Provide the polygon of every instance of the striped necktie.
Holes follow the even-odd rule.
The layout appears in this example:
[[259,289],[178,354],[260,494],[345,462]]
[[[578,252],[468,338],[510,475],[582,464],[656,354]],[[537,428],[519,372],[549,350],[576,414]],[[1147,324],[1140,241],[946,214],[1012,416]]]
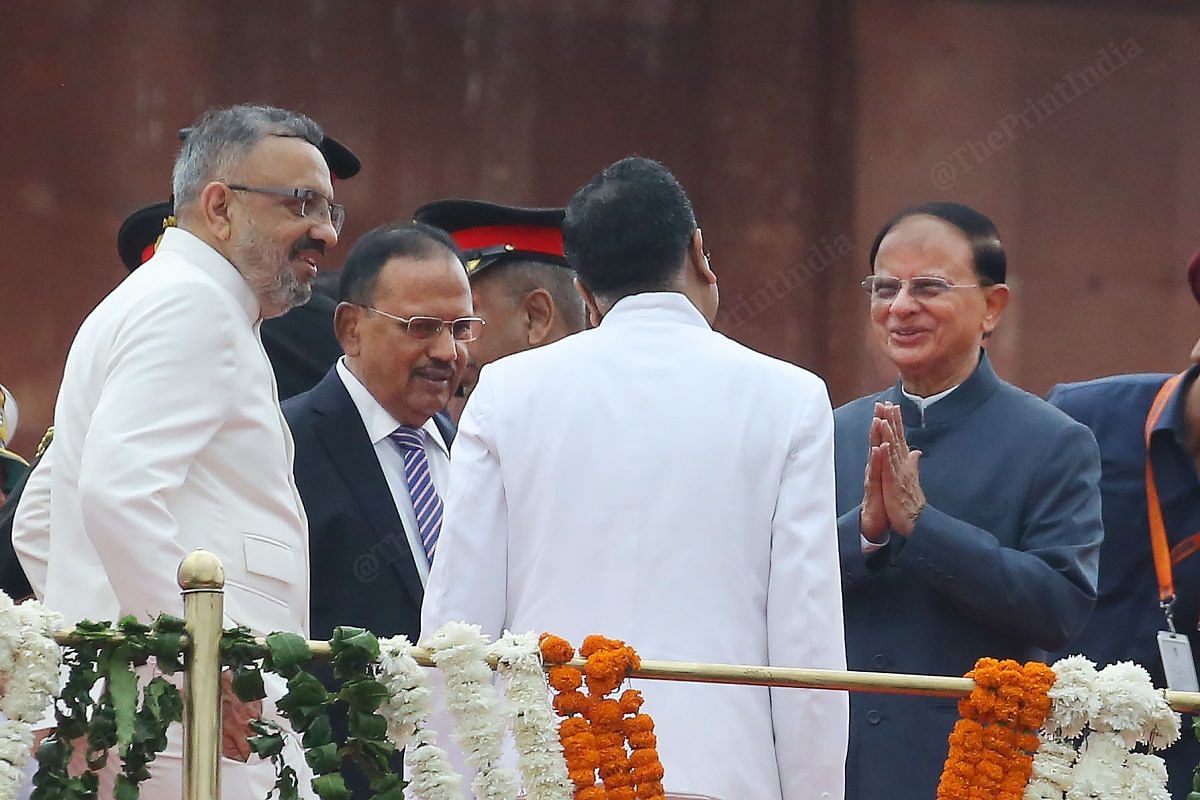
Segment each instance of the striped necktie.
[[425,432],[420,428],[401,426],[388,436],[401,450],[404,462],[404,475],[417,522],[419,536],[428,561],[432,564],[443,517],[443,504],[433,483],[425,448]]

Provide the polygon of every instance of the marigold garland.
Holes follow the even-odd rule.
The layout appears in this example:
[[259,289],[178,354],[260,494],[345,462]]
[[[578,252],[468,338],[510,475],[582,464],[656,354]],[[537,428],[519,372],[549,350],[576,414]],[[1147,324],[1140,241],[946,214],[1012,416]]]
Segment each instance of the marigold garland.
[[[663,800],[665,793],[662,785],[663,769],[656,748],[653,719],[639,711],[644,701],[640,692],[630,689],[622,693],[619,700],[607,697],[624,682],[630,671],[641,666],[636,650],[619,640],[593,635],[586,637],[578,652],[587,660],[582,670],[573,667],[553,666],[549,671],[548,682],[556,694],[552,705],[561,718],[559,730],[570,779],[575,787],[574,800]],[[541,640],[542,657],[547,664],[563,665],[574,657],[574,648],[561,637],[544,634]],[[579,691],[586,682],[587,694]]]
[[1022,665],[1015,661],[982,658],[966,676],[975,680],[973,692],[958,703],[960,718],[949,737],[949,752],[937,791],[937,800],[1022,800],[1033,769],[1033,754],[1039,747],[1038,733],[1052,708],[1048,693],[1055,680],[1055,673],[1045,664],[1030,662]]

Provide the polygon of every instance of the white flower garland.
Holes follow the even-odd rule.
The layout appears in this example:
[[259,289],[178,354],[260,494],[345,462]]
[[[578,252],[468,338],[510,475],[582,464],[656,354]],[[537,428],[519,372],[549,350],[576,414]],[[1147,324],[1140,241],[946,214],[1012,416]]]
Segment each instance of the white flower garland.
[[23,777],[23,769],[30,759],[33,742],[33,725],[41,719],[58,688],[61,650],[53,638],[53,632],[61,623],[61,617],[33,600],[16,606],[7,595],[0,591],[0,683],[3,687],[3,694],[0,698],[0,711],[7,719],[0,721],[0,800],[15,800]]
[[492,671],[486,660],[488,643],[479,626],[449,621],[422,642],[430,648],[432,660],[443,672],[446,691],[446,705],[455,722],[454,739],[470,762],[478,771],[471,785],[477,800],[515,800],[520,787],[516,772],[500,764],[505,729],[500,703],[492,683]]
[[506,631],[492,647],[492,652],[497,656],[499,673],[506,685],[509,721],[514,735],[518,757],[518,766],[524,779],[528,800],[571,800],[573,795],[555,719],[537,637],[534,633],[516,634]]
[[1180,717],[1169,708],[1163,693],[1153,688],[1148,673],[1136,664],[1121,661],[1098,672],[1091,661],[1081,656],[1070,656],[1052,666],[1057,678],[1048,694],[1053,706],[1040,735],[1041,743],[1033,761],[1032,776],[1024,794],[1026,800],[1170,800],[1166,787],[1167,775],[1164,762],[1156,755],[1131,752],[1138,744],[1157,750],[1169,746],[1180,738]]
[[399,749],[403,749],[409,784],[407,788],[420,800],[459,800],[461,778],[453,769],[446,751],[437,745],[435,733],[425,726],[430,711],[431,691],[427,686],[425,672],[411,656],[412,643],[403,635],[380,641],[380,681],[388,691],[388,698],[379,710],[388,723],[388,739]]

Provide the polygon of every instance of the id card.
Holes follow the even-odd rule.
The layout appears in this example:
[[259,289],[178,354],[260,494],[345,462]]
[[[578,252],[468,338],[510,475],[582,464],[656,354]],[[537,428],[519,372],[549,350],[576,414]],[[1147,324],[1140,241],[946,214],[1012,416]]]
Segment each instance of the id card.
[[1200,690],[1193,654],[1188,637],[1184,634],[1159,631],[1157,636],[1160,654],[1166,677],[1168,688],[1175,691],[1196,692]]

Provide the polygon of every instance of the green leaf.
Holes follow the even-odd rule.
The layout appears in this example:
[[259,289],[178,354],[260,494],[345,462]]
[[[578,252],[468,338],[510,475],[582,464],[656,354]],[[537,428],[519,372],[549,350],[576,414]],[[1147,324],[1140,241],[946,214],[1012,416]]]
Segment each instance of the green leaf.
[[313,789],[322,800],[349,800],[351,795],[345,784],[343,776],[338,772],[317,776],[313,781]]
[[308,748],[305,752],[305,758],[315,775],[322,775],[338,771],[340,764],[340,760],[338,756],[338,749],[335,743],[331,742],[317,747]]
[[165,674],[172,675],[182,667],[181,659],[182,647],[182,634],[175,632],[159,632],[149,639],[150,654],[156,658],[157,667]]
[[132,648],[128,642],[116,648],[111,658],[108,691],[111,696],[115,715],[117,744],[121,753],[125,752],[132,740],[134,719],[137,705],[137,678],[128,663]]
[[179,690],[172,684],[161,677],[155,676],[143,691],[143,708],[151,714],[165,726],[169,723],[182,721],[183,703]]
[[327,700],[328,693],[324,686],[316,677],[306,672],[297,672],[288,682],[288,693],[279,701],[278,706],[283,710],[285,702],[290,706],[297,708],[317,706],[324,706]]
[[284,743],[282,734],[276,733],[277,734],[263,735],[253,737],[248,739],[248,743],[252,751],[264,760],[280,755],[282,751]]
[[161,613],[157,618],[153,624],[153,629],[158,633],[170,632],[183,633],[186,629],[186,624],[185,619],[165,613]]
[[126,775],[122,774],[117,776],[114,788],[113,800],[138,800],[139,796],[139,790],[137,785],[129,780]]
[[274,788],[279,791],[279,800],[299,800],[298,787],[298,783],[295,771],[289,766],[284,765],[281,769]]
[[255,668],[242,667],[234,668],[232,682],[232,688],[237,697],[244,702],[250,702],[267,697],[261,671]]
[[304,732],[302,739],[302,743],[305,748],[318,747],[333,742],[333,734],[328,714],[322,714],[314,719]]
[[380,682],[373,680],[360,680],[344,684],[338,695],[339,699],[345,701],[350,708],[367,712],[372,712],[378,709],[388,696],[387,690]]
[[380,715],[369,712],[364,712],[351,708],[348,712],[348,728],[351,735],[361,739],[378,740],[385,738],[387,727],[386,719]]
[[294,634],[283,632],[270,633],[266,638],[266,644],[268,649],[269,669],[286,677],[292,677],[298,668],[312,659],[312,655],[305,639]]
[[371,800],[404,800],[404,789],[408,786],[408,782],[402,779],[400,775],[395,773],[390,773],[377,780],[371,781],[371,788],[374,793]]
[[372,633],[361,628],[344,626],[335,628],[330,643],[335,677],[346,679],[364,675],[369,664],[379,657],[380,653],[378,639]]

